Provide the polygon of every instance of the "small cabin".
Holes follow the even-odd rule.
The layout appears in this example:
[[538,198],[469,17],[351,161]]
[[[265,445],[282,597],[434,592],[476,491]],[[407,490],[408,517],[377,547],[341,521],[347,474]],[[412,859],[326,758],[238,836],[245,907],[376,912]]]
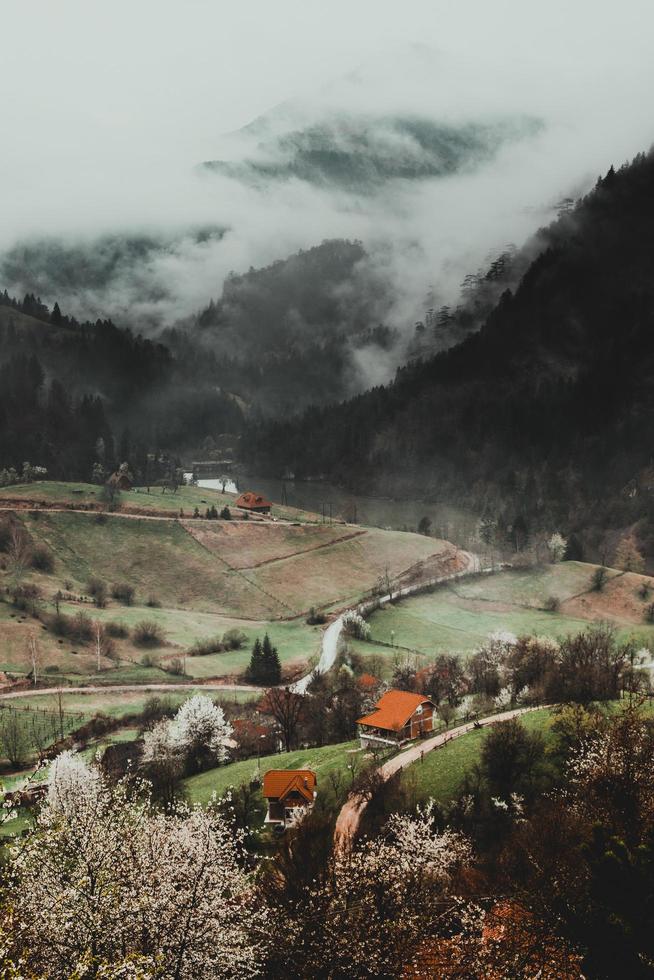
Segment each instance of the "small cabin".
[[235,506],[255,513],[270,514],[272,503],[263,496],[250,491],[242,493],[237,499]]
[[373,712],[357,720],[362,748],[400,745],[413,739],[432,732],[434,727],[435,704],[424,695],[398,690],[390,690],[379,699]]
[[317,795],[317,780],[315,772],[309,769],[299,770],[269,770],[264,774],[262,791],[268,807],[264,823],[286,827],[294,823],[305,810],[313,806]]

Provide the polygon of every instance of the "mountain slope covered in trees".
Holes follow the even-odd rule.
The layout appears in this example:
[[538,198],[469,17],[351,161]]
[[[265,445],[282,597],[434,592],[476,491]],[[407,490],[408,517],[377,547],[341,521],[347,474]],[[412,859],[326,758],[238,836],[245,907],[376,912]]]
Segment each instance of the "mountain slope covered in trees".
[[423,117],[399,114],[387,116],[348,112],[331,112],[312,122],[303,123],[289,106],[281,120],[273,114],[259,118],[233,136],[243,144],[241,159],[207,161],[203,166],[209,172],[222,174],[256,186],[272,181],[297,179],[313,185],[339,188],[346,191],[367,194],[375,193],[387,182],[394,179],[413,180],[437,177],[472,171],[489,162],[504,144],[533,137],[542,125],[534,118],[518,117],[485,124],[470,122],[454,125]]
[[554,514],[570,526],[591,516],[625,523],[654,514],[654,471],[651,467],[651,434],[654,421],[654,299],[654,154],[648,153],[599,180],[594,190],[527,245],[529,255],[537,253],[514,292],[506,290],[480,330],[449,351],[399,370],[394,382],[333,408],[308,411],[301,419],[254,427],[247,442],[253,461],[274,473],[290,468],[299,475],[324,475],[356,489],[464,501],[480,509],[505,509],[527,521]]

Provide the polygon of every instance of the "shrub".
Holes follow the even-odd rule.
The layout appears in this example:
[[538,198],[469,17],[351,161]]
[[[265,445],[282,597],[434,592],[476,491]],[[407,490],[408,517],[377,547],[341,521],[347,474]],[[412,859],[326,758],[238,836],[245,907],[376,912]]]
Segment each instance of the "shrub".
[[133,639],[136,644],[140,646],[160,646],[164,641],[164,632],[161,626],[157,622],[144,620],[136,624],[133,631]]
[[232,518],[231,512],[228,506],[224,506],[220,512],[220,518],[224,520],[231,520]]
[[546,598],[544,605],[544,609],[549,612],[557,612],[560,608],[561,603],[558,596],[551,595]]
[[125,638],[129,636],[129,629],[125,624],[119,621],[108,621],[104,628],[107,635],[113,638],[120,639]]
[[606,583],[608,576],[608,571],[606,567],[600,565],[593,573],[591,579],[591,590],[598,592],[602,591]]
[[44,669],[44,673],[50,674],[59,673],[60,669],[59,665],[55,664],[49,664]]
[[30,584],[16,586],[11,593],[12,603],[18,610],[34,613],[38,603],[42,596],[42,590],[36,585]]
[[308,625],[323,625],[326,621],[326,615],[323,613],[318,611],[312,606],[309,611],[306,621]]
[[183,664],[180,658],[174,657],[176,658],[171,659],[165,668],[168,673],[178,676],[180,676],[184,674]]
[[131,606],[133,603],[135,592],[134,587],[127,583],[116,583],[112,585],[111,594],[113,598],[127,606]]
[[225,647],[221,638],[216,636],[216,637],[199,640],[188,650],[188,655],[193,656],[201,656],[223,651]]
[[648,599],[650,595],[651,589],[651,583],[647,581],[643,581],[639,587],[637,591],[638,596],[644,601]]
[[104,608],[106,605],[107,591],[107,587],[105,582],[96,577],[92,577],[87,584],[87,592],[94,600],[95,605],[99,608]]
[[222,639],[222,642],[225,649],[234,650],[241,649],[247,641],[247,635],[236,627],[225,632]]
[[71,634],[72,624],[71,617],[70,617],[63,613],[57,612],[50,618],[49,622],[50,628],[55,635],[62,637],[67,637]]
[[161,608],[161,603],[157,597],[150,595],[147,600],[145,605],[151,608]]
[[654,623],[654,603],[650,603],[645,610],[644,617],[646,622],[650,623]]
[[157,662],[152,654],[147,653],[142,655],[140,659],[140,663],[143,667],[150,668],[156,666]]
[[36,570],[46,573],[52,573],[54,570],[54,558],[51,552],[43,545],[36,545],[32,551],[30,561],[31,567]]
[[89,617],[84,612],[78,612],[72,619],[72,625],[71,636],[75,639],[81,642],[89,642],[93,637],[93,625]]

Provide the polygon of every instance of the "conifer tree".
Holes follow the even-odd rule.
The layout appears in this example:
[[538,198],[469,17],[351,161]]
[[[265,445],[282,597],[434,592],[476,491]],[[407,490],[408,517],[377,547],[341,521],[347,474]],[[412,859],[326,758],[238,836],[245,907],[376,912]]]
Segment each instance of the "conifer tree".
[[276,647],[273,646],[267,633],[264,637],[262,648],[262,657],[263,679],[264,683],[272,685],[279,683],[281,676],[281,665]]
[[247,671],[247,677],[250,682],[255,683],[260,683],[263,679],[264,668],[262,646],[258,636],[255,640],[249,665]]

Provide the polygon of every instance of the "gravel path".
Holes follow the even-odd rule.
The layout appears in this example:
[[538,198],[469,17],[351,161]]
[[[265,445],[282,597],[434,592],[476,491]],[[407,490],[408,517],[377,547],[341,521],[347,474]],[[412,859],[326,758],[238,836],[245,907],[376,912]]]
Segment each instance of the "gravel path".
[[[511,719],[535,710],[542,710],[543,706],[538,706],[511,710],[489,716],[476,722],[470,722],[458,727],[423,740],[405,750],[382,765],[378,771],[385,782],[399,771],[420,760],[423,756],[455,739],[471,732],[477,727],[486,727],[495,723]],[[348,798],[341,810],[336,821],[334,838],[335,848],[340,849],[348,847],[356,835],[363,813],[369,801],[369,797],[356,794]]]

